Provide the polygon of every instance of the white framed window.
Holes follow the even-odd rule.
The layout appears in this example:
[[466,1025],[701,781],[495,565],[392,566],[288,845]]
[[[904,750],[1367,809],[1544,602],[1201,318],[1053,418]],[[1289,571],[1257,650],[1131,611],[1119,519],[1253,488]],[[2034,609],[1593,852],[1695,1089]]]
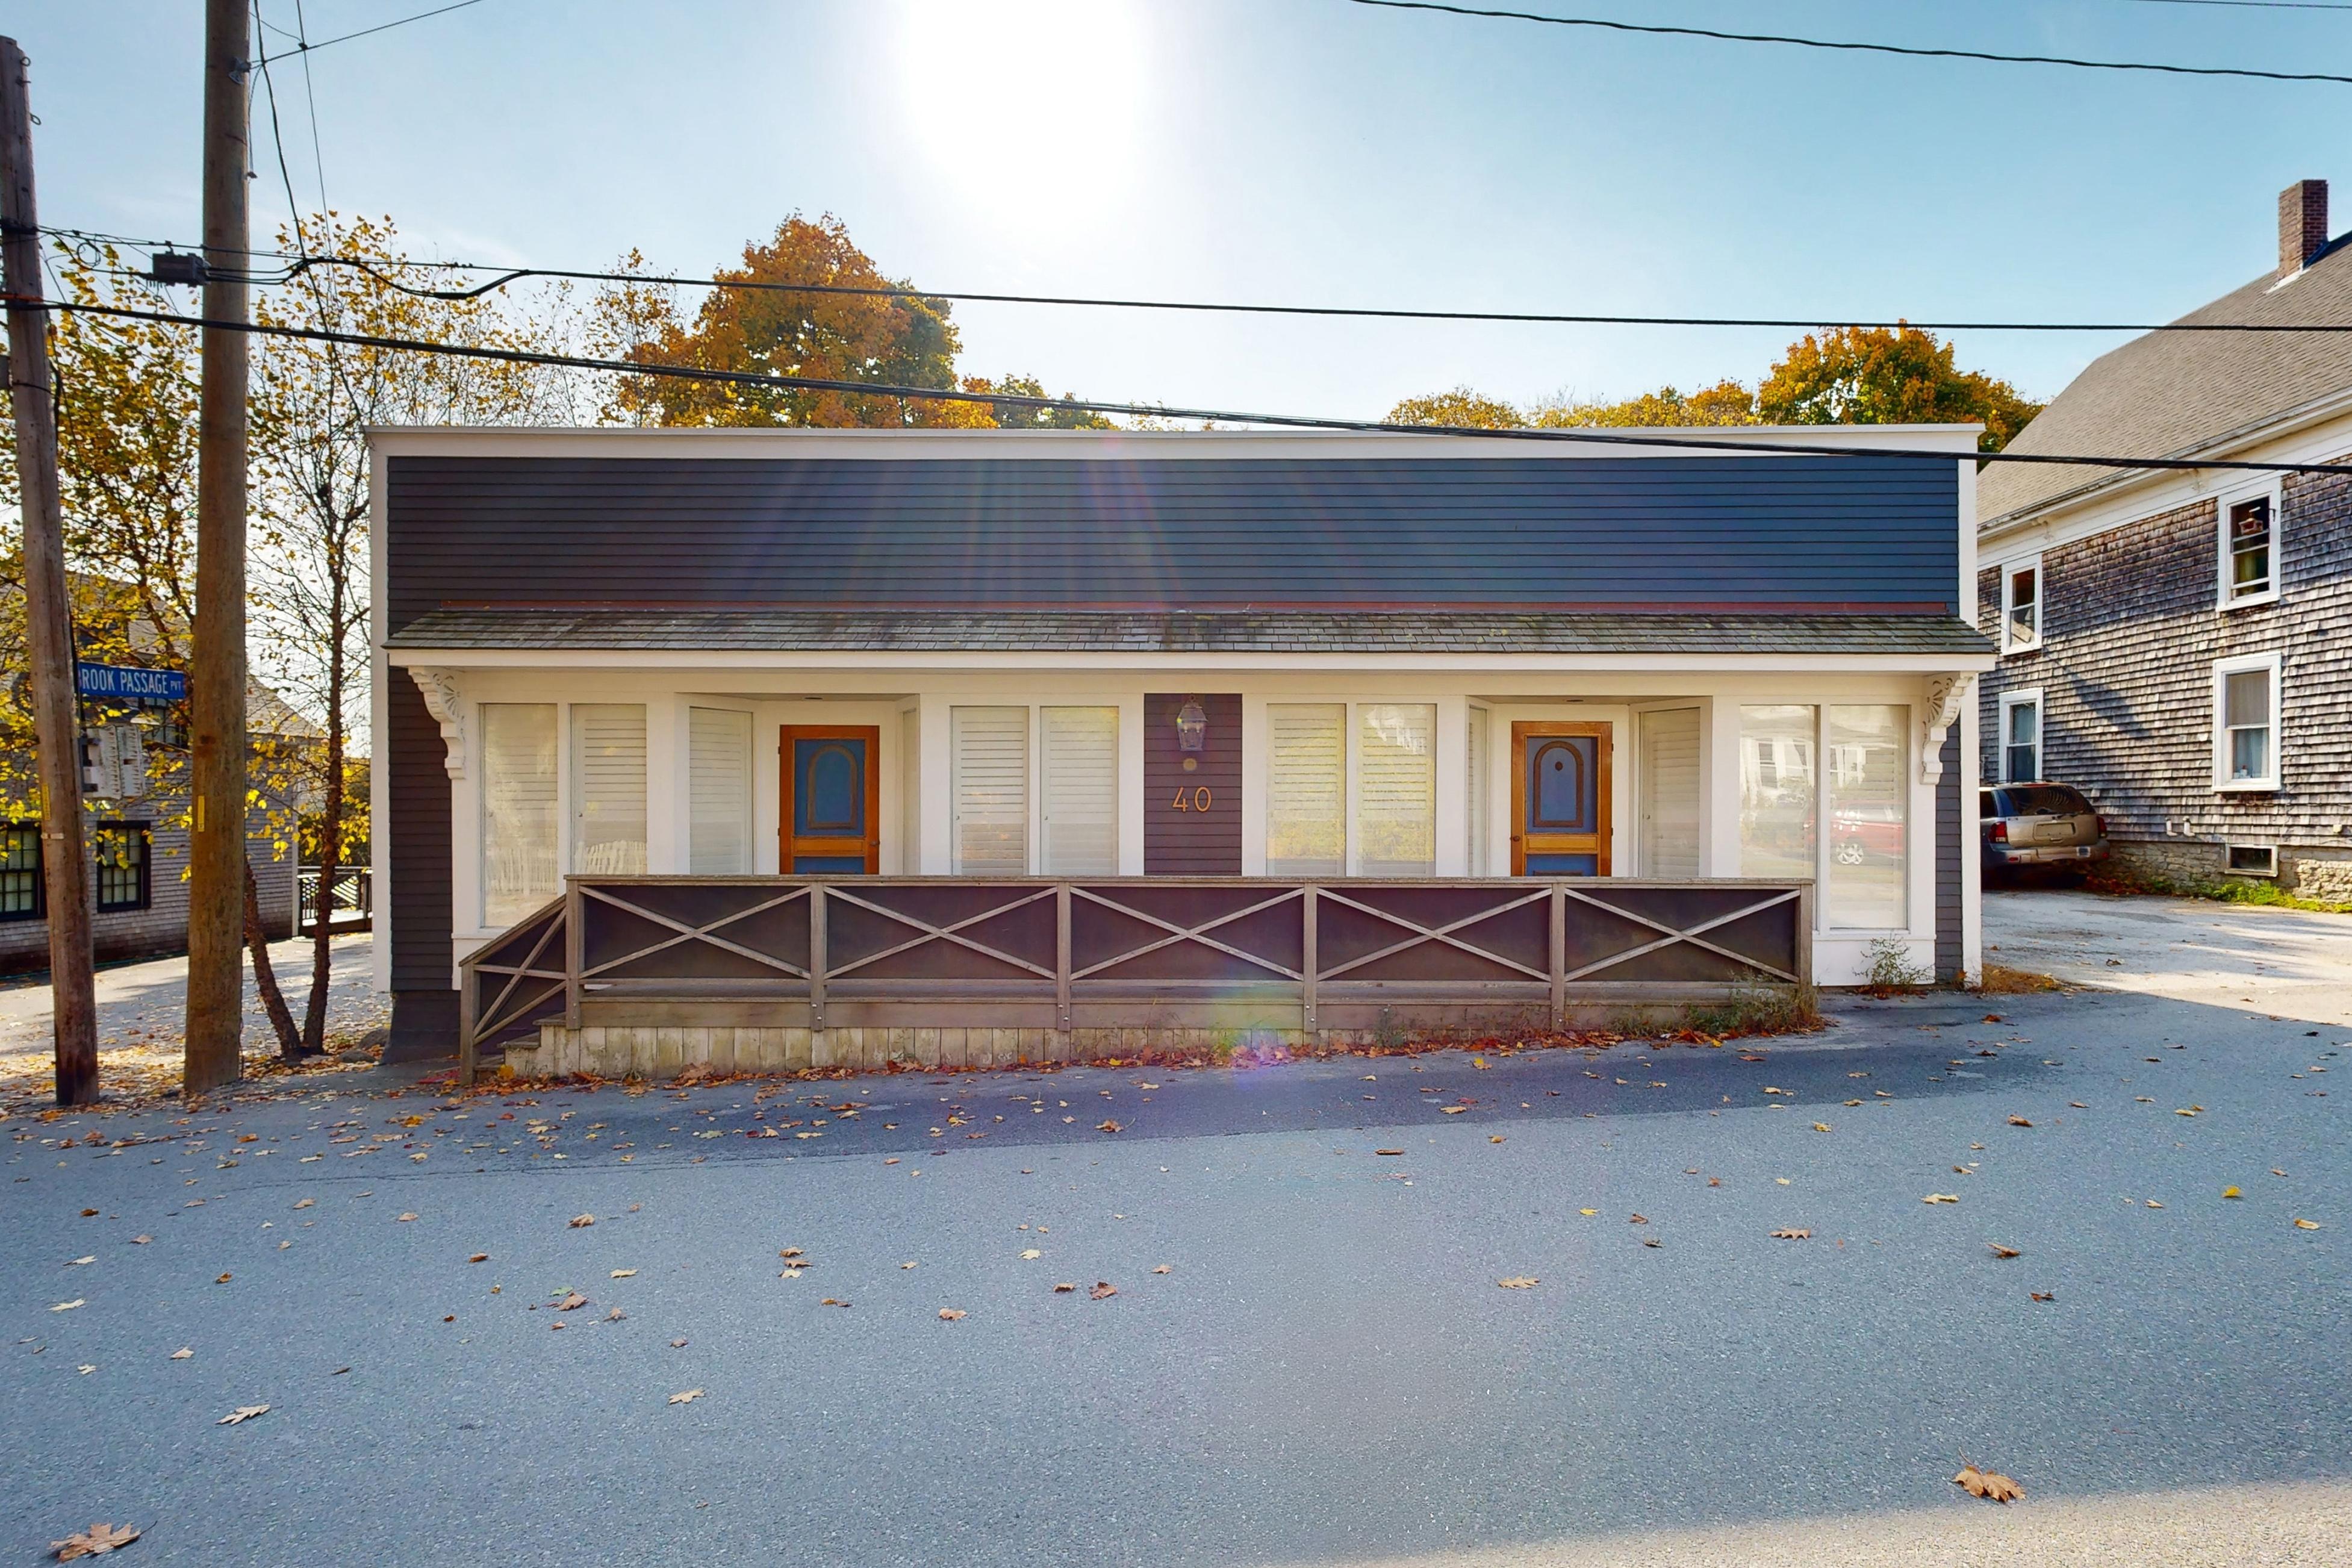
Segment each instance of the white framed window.
[[2042,643],[2043,605],[2042,557],[2038,555],[2009,563],[2001,570],[2001,647],[2004,652],[2021,652],[2039,647]]
[[690,707],[688,720],[689,873],[696,875],[744,875],[751,871],[751,716],[748,711]]
[[1266,874],[1276,877],[1319,878],[1343,876],[1347,863],[1346,782],[1347,760],[1346,706],[1339,703],[1283,703],[1267,707]]
[[2257,489],[2226,492],[2220,498],[2218,510],[2219,607],[2224,610],[2273,602],[2279,597],[2279,545],[2282,487],[2273,479]]
[[2000,754],[1999,781],[2003,784],[2038,782],[2042,775],[2043,693],[2038,689],[2003,692],[1999,699],[1999,721]]
[[572,795],[572,869],[583,875],[639,875],[646,869],[646,707],[642,704],[573,704],[570,707]]
[[1435,708],[1433,704],[1357,704],[1357,795],[1353,841],[1356,875],[1369,877],[1424,877],[1433,875],[1435,859]]
[[[1766,879],[1811,879],[1818,889],[1817,918],[1825,931],[1905,930],[1909,920],[1910,709],[1904,705],[1744,705],[1740,710],[1741,798],[1740,875]],[[1828,760],[1827,773],[1814,767],[1816,757]]]
[[1029,793],[1029,709],[1024,706],[958,706],[950,709],[951,872],[964,876],[1020,876],[1028,871]]
[[2214,786],[2223,791],[2267,791],[2280,788],[2279,717],[2281,707],[2281,658],[2274,652],[2219,660],[2213,664],[2214,746]]
[[1636,716],[1636,797],[1639,835],[1637,847],[1642,875],[1654,878],[1695,879],[1699,876],[1703,784],[1700,767],[1701,710],[1696,707],[1640,711]]
[[2231,844],[2225,845],[2226,868],[2229,875],[2273,879],[2278,875],[2276,844]]
[[559,887],[559,776],[558,706],[552,703],[481,703],[479,710],[482,764],[480,802],[482,920],[486,927],[503,929],[521,920],[555,897]]
[[1107,876],[1118,873],[1118,710],[1115,707],[1048,707],[1040,708],[1040,870],[1056,876]]

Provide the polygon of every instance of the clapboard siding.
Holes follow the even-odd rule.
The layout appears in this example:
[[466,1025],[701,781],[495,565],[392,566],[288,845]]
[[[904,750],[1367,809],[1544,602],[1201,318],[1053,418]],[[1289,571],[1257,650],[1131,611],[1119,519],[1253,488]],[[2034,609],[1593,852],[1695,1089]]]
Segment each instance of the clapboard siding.
[[[2225,613],[2216,608],[2217,511],[2208,499],[2043,552],[2043,642],[2039,650],[2006,655],[1981,685],[1985,777],[1998,778],[1998,700],[2003,691],[2040,687],[2043,694],[2043,774],[2094,790],[2115,838],[2123,841],[2258,842],[2315,847],[2339,857],[2347,844],[2338,828],[2352,821],[2352,663],[2344,651],[2352,623],[2352,481],[2326,475],[2288,477],[2281,506],[2280,600]],[[2267,651],[2282,655],[2281,790],[2237,795],[2212,788],[2212,662]],[[1978,581],[1980,626],[1998,633],[1999,571],[1986,570]]]
[[452,795],[440,730],[407,672],[394,669],[385,686],[388,728],[380,753],[388,760],[391,829],[379,850],[390,875],[392,896],[378,917],[387,921],[392,948],[393,1047],[404,1054],[437,1042],[446,1051],[455,1051],[456,994],[452,986]]
[[656,459],[394,457],[389,459],[387,635],[446,603],[1003,605],[1486,605],[1958,606],[1953,601],[1957,464],[1944,459],[1867,457],[1523,459]]
[[[1207,726],[1196,770],[1185,773],[1175,720],[1191,693],[1147,694],[1144,700],[1144,756],[1145,873],[1157,876],[1238,875],[1242,873],[1242,701],[1238,694],[1199,694]],[[1200,790],[1207,790],[1208,810],[1197,810]],[[1175,808],[1180,791],[1187,809]]]

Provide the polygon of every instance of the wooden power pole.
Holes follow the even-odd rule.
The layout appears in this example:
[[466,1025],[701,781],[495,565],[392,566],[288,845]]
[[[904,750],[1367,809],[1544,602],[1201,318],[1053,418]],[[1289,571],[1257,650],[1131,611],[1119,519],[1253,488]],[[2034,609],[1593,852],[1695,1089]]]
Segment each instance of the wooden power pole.
[[247,466],[247,394],[249,244],[247,78],[252,58],[248,0],[206,0],[203,121],[204,319],[200,397],[197,582],[190,679],[192,814],[188,977],[184,1039],[184,1092],[196,1095],[235,1079],[240,1073],[247,769],[245,604]]
[[27,58],[13,38],[0,38],[0,276],[7,298],[8,367],[20,485],[25,584],[38,772],[42,798],[41,843],[53,1001],[57,1100],[61,1106],[93,1103],[99,1093],[91,927],[81,800],[81,772],[71,614],[64,560],[57,437],[33,170]]

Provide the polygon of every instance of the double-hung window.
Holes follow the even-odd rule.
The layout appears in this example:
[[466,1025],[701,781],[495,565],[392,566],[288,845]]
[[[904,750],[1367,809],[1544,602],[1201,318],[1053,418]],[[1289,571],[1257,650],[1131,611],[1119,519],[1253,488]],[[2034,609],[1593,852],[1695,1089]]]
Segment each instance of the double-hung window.
[[2217,661],[2213,667],[2214,736],[2214,783],[2217,789],[2239,791],[2276,790],[2280,785],[2279,714],[2281,708],[2281,659],[2272,652]]
[[1266,709],[1268,751],[1265,805],[1265,870],[1269,876],[1318,878],[1349,875],[1382,878],[1426,877],[1435,870],[1435,706],[1430,703],[1276,703]]
[[46,913],[39,824],[28,822],[0,825],[0,921],[38,920]]
[[144,910],[150,906],[150,826],[145,823],[108,823],[98,826],[94,833],[97,877],[96,910],[101,913]]
[[2002,569],[2002,650],[2009,652],[2025,652],[2040,646],[2042,633],[2042,566],[2039,555],[2024,561],[2011,563]]
[[2279,529],[2280,489],[2274,486],[2257,493],[2221,498],[2220,508],[2220,607],[2225,609],[2273,602],[2279,595]]
[[2000,783],[2036,782],[2042,777],[2042,696],[2039,689],[2002,693],[2000,700]]

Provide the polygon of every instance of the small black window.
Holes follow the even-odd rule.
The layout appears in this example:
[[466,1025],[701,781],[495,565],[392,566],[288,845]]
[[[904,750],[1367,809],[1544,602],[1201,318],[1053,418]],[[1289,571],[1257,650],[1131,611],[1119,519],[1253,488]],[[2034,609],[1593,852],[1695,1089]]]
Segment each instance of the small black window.
[[96,909],[100,913],[147,909],[150,901],[150,825],[143,823],[110,823],[98,826],[95,836],[98,883]]
[[38,920],[45,914],[45,898],[38,824],[15,823],[0,826],[0,921]]

